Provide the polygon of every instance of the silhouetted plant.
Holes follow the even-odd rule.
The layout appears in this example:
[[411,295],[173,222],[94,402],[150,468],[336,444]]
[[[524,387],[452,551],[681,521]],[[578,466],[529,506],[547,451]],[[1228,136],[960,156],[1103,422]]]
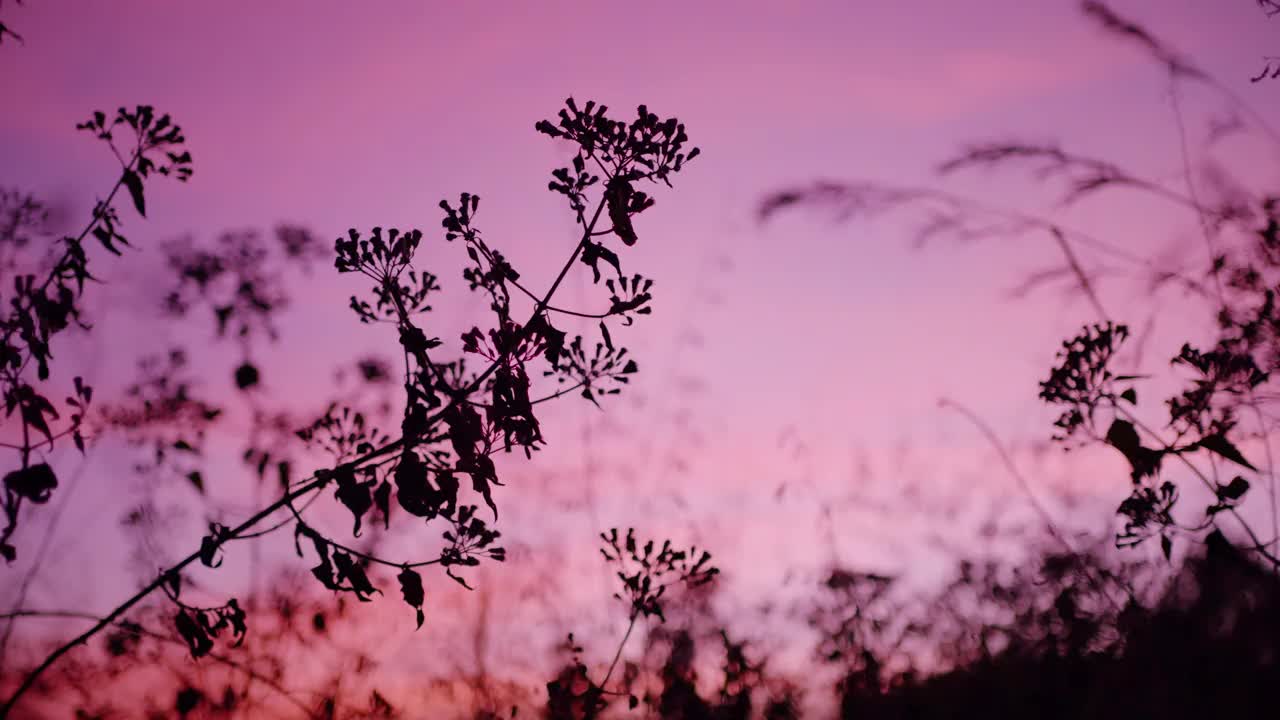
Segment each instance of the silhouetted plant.
[[[1225,181],[1217,183],[1220,197],[1210,200],[1203,196],[1191,174],[1181,107],[1176,102],[1180,82],[1198,83],[1217,91],[1238,111],[1258,117],[1221,83],[1140,25],[1119,15],[1102,2],[1086,1],[1081,9],[1105,31],[1139,45],[1168,75],[1182,142],[1183,188],[1146,178],[1113,163],[1064,150],[1053,144],[995,142],[973,145],[939,166],[943,174],[974,168],[1026,167],[1043,180],[1065,184],[1060,206],[1067,207],[1115,188],[1138,190],[1191,212],[1211,258],[1206,273],[1157,268],[1151,261],[1051,218],[1008,210],[930,188],[893,187],[877,183],[820,183],[773,193],[761,205],[762,218],[796,205],[832,207],[843,217],[916,207],[927,215],[917,239],[947,236],[960,240],[1042,234],[1052,240],[1062,255],[1064,266],[1034,278],[1027,286],[1057,277],[1070,277],[1101,320],[1064,343],[1058,363],[1040,389],[1041,399],[1061,408],[1055,440],[1106,443],[1121,453],[1130,467],[1134,490],[1117,508],[1126,525],[1115,538],[1120,545],[1134,545],[1157,535],[1168,558],[1177,532],[1197,533],[1217,528],[1222,517],[1230,517],[1246,536],[1244,545],[1280,570],[1280,558],[1237,510],[1252,483],[1244,476],[1220,478],[1217,460],[1225,460],[1250,473],[1260,472],[1235,445],[1242,412],[1254,413],[1275,366],[1278,321],[1273,301],[1277,279],[1275,200],[1255,197]],[[1113,367],[1130,329],[1112,320],[1097,291],[1097,278],[1080,259],[1078,247],[1086,247],[1149,273],[1155,288],[1173,282],[1206,300],[1218,322],[1218,341],[1207,351],[1186,343],[1172,363],[1191,372],[1184,390],[1166,401],[1169,417],[1166,434],[1144,424],[1137,415],[1139,377]],[[1165,461],[1175,462],[1214,497],[1201,519],[1180,528],[1174,512],[1180,493]],[[1260,118],[1255,124],[1271,138],[1277,137]],[[1271,511],[1273,531],[1280,513],[1273,501]],[[1259,427],[1265,443],[1269,428]],[[1275,479],[1267,467],[1273,495]]]
[[108,403],[99,412],[96,418],[103,428],[119,433],[129,445],[147,450],[134,465],[134,471],[141,475],[164,473],[172,477],[185,477],[199,493],[205,492],[203,474],[197,461],[203,453],[205,437],[209,427],[223,414],[221,409],[193,395],[186,352],[175,347],[165,355],[147,355],[139,361],[139,378],[125,388],[123,399],[117,403]]
[[235,384],[241,391],[256,386],[260,378],[259,370],[250,360],[253,342],[262,337],[273,341],[279,337],[275,319],[287,306],[287,295],[277,268],[283,262],[272,262],[278,252],[279,260],[301,265],[305,270],[312,262],[327,256],[315,236],[302,226],[281,224],[273,232],[275,243],[268,244],[256,230],[243,230],[221,233],[212,247],[197,246],[189,236],[166,243],[163,248],[167,263],[176,276],[176,285],[164,295],[165,310],[176,318],[186,318],[194,309],[207,307],[215,320],[218,337],[232,337],[241,345],[243,360],[234,373]]
[[[1135,418],[1129,408],[1138,403],[1133,383],[1139,377],[1113,374],[1107,365],[1128,333],[1125,325],[1092,327],[1066,343],[1059,356],[1062,362],[1042,384],[1041,397],[1047,402],[1068,407],[1056,424],[1063,429],[1062,441],[1080,429],[1093,441],[1104,442],[1119,451],[1130,465],[1134,491],[1118,508],[1127,523],[1117,539],[1118,544],[1135,545],[1153,534],[1160,534],[1163,554],[1170,556],[1172,542],[1170,532],[1176,525],[1172,512],[1179,496],[1175,483],[1163,478],[1162,467],[1165,458],[1177,458],[1211,489],[1217,502],[1206,508],[1204,526],[1216,525],[1216,514],[1229,511],[1252,536],[1253,532],[1235,510],[1251,484],[1239,475],[1226,484],[1213,480],[1185,457],[1200,452],[1218,456],[1253,472],[1257,472],[1226,435],[1236,427],[1235,413],[1239,403],[1269,378],[1248,353],[1236,354],[1222,348],[1228,339],[1207,355],[1185,344],[1172,364],[1192,366],[1197,374],[1190,389],[1167,400],[1174,440],[1167,442]],[[1254,550],[1276,565],[1280,563],[1254,535]],[[1096,421],[1099,412],[1111,417],[1104,435]],[[1158,445],[1151,447],[1144,444],[1143,434]],[[1117,393],[1116,382],[1128,385]]]
[[[537,130],[578,147],[570,167],[554,170],[550,190],[563,195],[583,234],[549,291],[535,293],[474,225],[479,199],[469,194],[443,206],[446,239],[467,248],[464,282],[486,298],[494,319],[447,343],[423,320],[446,282],[414,264],[423,233],[376,228],[337,239],[337,270],[369,278],[372,291],[348,303],[361,322],[395,326],[405,367],[403,415],[370,411],[359,394],[319,405],[318,418],[259,405],[261,379],[252,344],[272,338],[286,295],[266,258],[276,252],[304,264],[317,254],[309,233],[293,226],[276,232],[274,245],[251,231],[227,233],[206,246],[184,239],[164,248],[176,281],[165,301],[176,317],[207,313],[217,333],[242,345],[233,379],[253,413],[243,459],[260,481],[275,476],[283,496],[240,525],[211,521],[197,551],[159,574],[150,585],[40,664],[8,702],[72,687],[78,717],[267,715],[273,706],[252,702],[246,685],[260,682],[310,717],[392,717],[394,697],[366,688],[357,699],[343,698],[342,671],[368,677],[374,662],[362,654],[301,694],[290,691],[277,643],[297,641],[310,653],[327,636],[332,617],[381,593],[390,577],[421,628],[429,606],[421,568],[434,565],[468,588],[466,569],[506,557],[498,530],[498,452],[535,451],[546,442],[535,406],[574,392],[596,404],[626,383],[637,367],[609,330],[650,312],[652,280],[623,274],[617,246],[637,243],[634,216],[654,202],[636,186],[643,180],[665,181],[697,152],[682,153],[684,130],[641,109],[637,121],[619,124],[589,102],[581,111],[571,99],[558,124],[538,123]],[[1278,673],[1275,576],[1254,563],[1271,557],[1265,543],[1235,547],[1214,527],[1220,514],[1235,516],[1252,483],[1204,473],[1215,500],[1205,511],[1203,557],[1191,553],[1177,579],[1147,607],[1135,586],[1142,571],[1089,551],[1053,550],[1012,571],[991,562],[965,563],[939,594],[910,604],[892,596],[893,577],[834,567],[802,615],[819,634],[813,651],[839,674],[833,698],[839,718],[957,717],[961,716],[1180,717],[1250,710],[1270,699]],[[1008,212],[933,190],[829,183],[776,194],[763,211],[814,201],[861,213],[912,205],[932,213],[920,237],[1044,233],[1058,245],[1065,263],[1053,276],[1073,278],[1100,316],[1065,345],[1040,395],[1063,411],[1056,424],[1061,441],[1108,443],[1128,461],[1135,489],[1119,508],[1127,524],[1117,541],[1129,545],[1159,534],[1169,557],[1178,487],[1164,476],[1168,464],[1227,461],[1255,471],[1235,444],[1241,411],[1255,408],[1277,362],[1271,256],[1278,224],[1268,202],[1257,254],[1215,253],[1210,274],[1167,277],[1222,301],[1221,338],[1210,350],[1184,346],[1173,365],[1192,375],[1184,391],[1168,399],[1169,427],[1161,434],[1133,418],[1141,378],[1115,369],[1129,329],[1110,320],[1076,246],[1117,249],[1040,217]],[[780,677],[726,625],[650,632],[650,644],[667,652],[656,672],[620,659],[640,620],[666,622],[674,586],[707,588],[717,572],[706,555],[613,532],[603,534],[605,562],[615,565],[629,624],[602,681],[578,658],[585,650],[570,634],[571,663],[546,689],[550,718],[591,718],[634,710],[666,720],[783,720],[801,716],[800,688],[814,688],[815,676]],[[222,412],[196,394],[183,351],[143,359],[140,378],[119,402],[98,400],[96,420],[143,450],[140,473],[181,478],[203,493],[204,432]],[[337,600],[306,607],[293,592],[197,606],[182,571],[194,562],[220,568],[226,544],[290,528],[314,579]],[[942,169],[1034,162],[1045,175],[1067,181],[1067,204],[1114,186],[1151,192],[1197,211],[1204,228],[1260,227],[1255,202],[1212,206],[1106,163],[1046,145],[994,143],[972,148]],[[1175,79],[1211,80],[1147,32],[1096,2],[1084,7],[1108,29],[1144,44]],[[582,311],[550,303],[566,273],[580,260],[609,293],[608,309]],[[95,689],[126,671],[124,659],[173,672],[124,707]],[[400,526],[430,524],[443,532],[423,557],[392,556],[377,545],[394,514]],[[306,513],[328,491],[351,515],[353,542],[327,533]],[[13,492],[35,505],[58,491],[49,463],[26,463]],[[176,624],[179,645],[204,662],[194,666],[155,651],[174,636],[146,631],[132,607],[148,620]],[[391,363],[366,357],[349,368],[368,388],[393,386]],[[302,481],[294,478],[296,458],[281,449],[299,440],[330,464]],[[552,323],[561,315],[600,320],[599,337],[570,339]],[[14,228],[38,227],[40,210],[15,193],[11,203]],[[76,440],[92,392],[76,381],[71,434]],[[107,657],[56,659],[97,635]],[[474,718],[518,717],[488,697]],[[246,682],[242,691],[229,679],[192,676],[213,665]],[[24,248],[17,229],[0,237],[0,267],[10,247]],[[534,391],[538,370],[559,389],[540,396]],[[157,589],[168,601],[149,608],[136,607]],[[59,435],[32,425],[49,447]],[[709,646],[720,673],[706,672]],[[923,639],[934,654],[907,645]],[[611,229],[594,229],[606,212]]]
[[695,547],[684,550],[676,550],[668,539],[658,547],[652,539],[641,543],[635,536],[634,529],[628,529],[624,537],[616,528],[600,535],[604,545],[600,550],[606,562],[617,567],[615,573],[622,587],[613,597],[628,604],[629,618],[627,628],[603,677],[598,683],[591,679],[589,670],[579,657],[583,650],[570,633],[565,647],[572,655],[572,662],[557,678],[547,684],[548,698],[547,710],[550,720],[589,720],[599,717],[614,698],[627,697],[628,708],[635,709],[640,703],[640,698],[628,692],[608,689],[627,643],[639,620],[654,617],[664,623],[663,602],[668,589],[674,587],[697,588],[711,582],[720,571],[709,564],[712,555],[704,550],[700,555]]
[[[298,436],[332,458],[332,465],[299,482],[280,464],[284,495],[237,525],[213,524],[197,550],[165,571],[81,635],[56,649],[25,678],[0,712],[6,715],[50,666],[75,646],[109,627],[158,588],[175,604],[178,630],[194,656],[207,655],[224,629],[241,639],[248,624],[236,599],[214,607],[194,607],[182,600],[182,571],[194,562],[217,568],[225,543],[264,534],[258,526],[282,509],[291,514],[300,556],[308,545],[320,562],[311,571],[325,588],[366,600],[378,591],[370,572],[379,566],[394,571],[402,594],[422,625],[424,594],[419,570],[435,564],[465,587],[461,569],[506,557],[496,531],[461,499],[464,478],[497,518],[494,488],[501,484],[493,455],[519,449],[529,456],[545,443],[534,407],[577,390],[594,404],[637,370],[625,349],[616,347],[607,323],[650,313],[652,280],[623,276],[620,256],[605,243],[613,235],[629,247],[638,241],[633,217],[654,204],[640,184],[670,181],[699,150],[689,149],[683,125],[640,108],[631,122],[612,119],[604,106],[568,100],[557,122],[539,121],[537,131],[577,146],[571,169],[556,169],[549,189],[564,196],[582,235],[550,287],[537,294],[520,283],[520,275],[475,227],[480,197],[463,192],[456,205],[443,201],[445,241],[460,241],[470,261],[461,274],[471,290],[486,295],[495,321],[486,332],[477,327],[462,335],[459,358],[440,358],[443,341],[419,324],[439,286],[436,274],[415,268],[414,257],[424,236],[419,230],[353,230],[335,242],[337,272],[362,274],[373,282],[369,299],[352,298],[350,305],[362,321],[394,324],[404,358],[404,404],[398,440],[351,408],[335,406]],[[180,280],[166,300],[171,311],[182,316],[201,304],[211,308],[219,334],[230,333],[247,345],[258,333],[273,334],[271,318],[285,299],[261,264],[266,251],[254,233],[224,234],[215,253],[185,244],[168,246],[169,264]],[[17,377],[33,358],[41,381],[48,377],[49,337],[78,317],[79,286],[89,277],[80,240],[67,238],[68,251],[43,286],[20,280],[13,319],[5,322],[10,372],[9,413],[20,408],[25,437],[34,428],[50,446],[56,437],[46,418],[57,417],[52,405]],[[157,120],[147,107],[108,122],[101,112],[82,126],[110,144],[120,158],[124,174],[87,228],[113,254],[125,243],[110,199],[124,186],[139,213],[146,212],[141,181],[153,173],[189,176],[190,156],[178,149],[183,137],[165,116]],[[303,516],[316,494],[327,488],[352,515],[354,536],[375,507],[384,525],[390,524],[392,494],[401,512],[425,522],[444,522],[442,549],[428,558],[392,559],[345,544],[313,527]],[[215,411],[191,399],[184,384],[163,374],[144,379],[133,392],[143,407],[106,414],[126,430],[159,423],[163,432],[143,434],[155,447],[155,465],[162,465],[176,452],[196,452],[201,423],[215,419]],[[676,577],[689,583],[709,571],[683,554],[664,547],[655,558],[637,558],[646,568],[636,576],[636,614],[659,613],[663,583]],[[564,309],[551,304],[556,291],[577,262],[590,266],[596,284],[603,278],[602,260],[617,276],[606,281],[610,306],[598,313]],[[47,466],[27,460],[38,444],[25,443],[22,469],[5,480],[10,537],[22,502],[46,502],[57,483]],[[599,319],[600,338],[593,355],[553,325],[558,314]],[[289,228],[278,233],[279,244],[294,260],[313,256],[308,236]],[[540,398],[534,395],[529,365],[540,362],[563,387]],[[113,133],[121,124],[137,131],[136,147],[126,159],[113,144]],[[258,370],[247,359],[235,373],[236,386],[247,390],[258,383]],[[170,436],[193,411],[195,440]],[[263,472],[271,457],[251,446],[245,457]],[[523,321],[515,314],[521,298],[532,305]],[[198,491],[204,479],[193,469],[185,474]],[[79,415],[67,431],[80,444]],[[180,369],[181,354],[170,355],[169,372]],[[467,354],[481,358],[480,368],[467,366]],[[52,300],[43,293],[50,284],[60,293]]]
[[[803,717],[878,718],[971,716],[1134,717],[1150,710],[1173,718],[1194,717],[1213,707],[1232,713],[1267,707],[1278,670],[1273,648],[1280,588],[1272,575],[1227,543],[1213,540],[1168,583],[1142,589],[1151,568],[1105,554],[1046,551],[1013,568],[993,561],[965,562],[937,593],[890,599],[888,577],[837,568],[816,588],[809,611],[831,634],[818,633],[813,650],[825,654],[833,639],[848,651],[829,661],[839,676],[822,696],[814,696],[826,676],[804,666],[790,673],[770,669],[771,657],[741,640],[734,627],[760,633],[759,624],[740,617],[722,618],[704,609],[707,584],[691,593],[665,594],[665,623],[650,630],[645,656],[656,654],[658,663],[618,661],[611,686],[591,681],[597,674],[578,658],[585,650],[575,637],[565,649],[576,655],[549,686],[547,718],[653,717],[665,720],[778,720]],[[180,705],[213,717],[298,713],[308,717],[364,717],[411,716],[402,696],[378,689],[377,659],[334,644],[333,621],[359,603],[301,600],[283,588],[260,600],[261,611],[246,617],[253,641],[239,647],[213,647],[199,666],[175,661],[176,638],[144,629],[169,611],[156,607],[105,632],[97,644],[102,653],[84,653],[53,669],[35,692],[107,717],[124,712],[172,716]],[[285,659],[289,648],[323,656],[329,682],[307,682]],[[520,718],[529,710],[529,694],[520,700],[468,712],[468,719]],[[148,678],[146,668],[165,668],[134,695],[103,694],[93,688]],[[432,717],[465,717],[449,706],[431,705]],[[367,679],[358,685],[341,682],[344,669]],[[928,640],[908,652],[903,637]],[[245,691],[254,682],[265,691],[256,698]],[[1106,587],[1094,588],[1088,578],[1109,578]],[[818,703],[801,704],[801,687]]]
[[[287,585],[304,580],[290,571],[281,576],[281,586],[252,599],[257,611],[244,617],[252,643],[210,649],[194,664],[184,638],[148,628],[169,623],[170,609],[157,605],[138,611],[133,620],[119,620],[83,653],[57,665],[31,692],[33,696],[46,701],[49,711],[79,718],[144,717],[273,717],[286,714],[310,718],[373,718],[406,717],[394,710],[391,697],[377,677],[359,686],[343,681],[378,670],[379,660],[364,649],[342,641],[342,633],[332,633],[330,627],[351,616],[354,604],[326,597],[301,599]],[[4,616],[23,618],[26,622],[95,619],[92,614],[62,611],[34,611],[22,609]]]
[[[125,188],[138,215],[145,215],[144,183],[156,175],[171,176],[183,182],[191,175],[191,156],[183,147],[185,139],[180,128],[166,115],[157,116],[150,106],[139,106],[133,110],[121,108],[112,119],[100,111],[76,128],[89,132],[107,145],[119,163],[121,174],[103,200],[97,202],[89,222],[78,235],[62,237],[52,260],[34,259],[19,269],[18,261],[11,256],[7,265],[14,270],[12,295],[6,312],[0,319],[0,386],[3,390],[6,420],[16,419],[20,444],[8,446],[19,455],[18,468],[5,475],[4,511],[7,523],[0,537],[0,555],[12,563],[18,550],[8,542],[17,528],[24,503],[45,504],[58,484],[54,470],[37,458],[53,449],[55,440],[69,436],[77,448],[84,450],[82,427],[94,391],[78,377],[73,380],[73,395],[64,401],[68,411],[66,420],[47,396],[51,391],[52,340],[71,326],[87,327],[82,320],[85,282],[93,280],[85,241],[90,235],[107,251],[118,256],[129,241],[121,233],[122,223],[114,204],[118,191]],[[35,229],[42,214],[32,199],[6,195],[9,217],[2,244],[17,251],[30,246],[27,233]]]
[[[875,665],[893,658],[864,641],[850,646],[869,655],[839,684],[843,717],[944,717],[960,707],[991,716],[1055,713],[1062,717],[1198,716],[1266,708],[1264,685],[1277,671],[1276,634],[1250,627],[1262,618],[1253,612],[1275,601],[1278,577],[1276,483],[1270,449],[1272,384],[1280,349],[1274,297],[1278,286],[1276,200],[1245,191],[1218,167],[1202,187],[1193,173],[1179,92],[1183,83],[1206,85],[1273,141],[1278,137],[1265,121],[1222,84],[1152,34],[1099,2],[1084,2],[1083,11],[1108,32],[1140,45],[1166,72],[1181,141],[1182,183],[1151,180],[1112,163],[1042,143],[996,142],[973,145],[939,167],[944,174],[972,168],[1027,168],[1038,178],[1061,184],[1063,209],[1118,187],[1143,192],[1190,212],[1207,252],[1205,268],[1168,267],[1051,217],[1015,211],[929,187],[898,187],[876,182],[820,182],[774,192],[761,203],[762,219],[792,207],[827,207],[840,219],[911,208],[925,216],[916,240],[1044,236],[1059,249],[1063,263],[1028,280],[1022,291],[1061,278],[1069,279],[1099,317],[1063,344],[1055,366],[1040,386],[1040,398],[1058,409],[1055,440],[1068,445],[1102,443],[1119,452],[1128,466],[1133,489],[1117,508],[1123,522],[1114,542],[1124,548],[1158,536],[1163,557],[1171,561],[1175,537],[1197,538],[1203,545],[1187,551],[1181,572],[1153,597],[1136,586],[1142,567],[1112,567],[1053,533],[1070,552],[1045,554],[1040,566],[1003,578],[995,565],[962,564],[961,576],[909,634],[927,638],[948,669],[931,673],[889,672]],[[1153,290],[1172,286],[1203,302],[1216,322],[1214,339],[1184,344],[1169,364],[1180,387],[1162,402],[1167,418],[1160,426],[1149,426],[1138,413],[1147,375],[1136,374],[1130,329],[1112,320],[1098,289],[1100,276],[1080,254],[1086,250],[1146,275]],[[1265,536],[1240,511],[1260,481],[1269,485],[1271,530]],[[1202,486],[1208,499],[1203,511],[1178,511],[1186,480]],[[1268,457],[1263,468],[1251,461],[1250,440]],[[1212,127],[1210,139],[1245,126]],[[1169,673],[1189,682],[1170,690]],[[1226,619],[1238,611],[1251,618],[1238,623]],[[1254,631],[1273,634],[1254,643]]]

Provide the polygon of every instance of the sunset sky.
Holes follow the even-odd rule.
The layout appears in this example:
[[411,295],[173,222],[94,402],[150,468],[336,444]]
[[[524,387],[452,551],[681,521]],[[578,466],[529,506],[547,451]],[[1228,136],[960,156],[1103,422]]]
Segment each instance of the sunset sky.
[[[948,397],[981,416],[1016,453],[1055,508],[1062,493],[1074,493],[1092,513],[1082,525],[1103,534],[1126,483],[1118,458],[1036,452],[1051,433],[1052,412],[1036,401],[1037,388],[1061,340],[1097,314],[1062,283],[1014,300],[1009,293],[1030,274],[1061,262],[1049,237],[913,247],[910,211],[867,222],[796,210],[761,224],[756,211],[769,192],[821,178],[936,186],[995,205],[1051,214],[1139,255],[1196,253],[1194,215],[1130,194],[1061,211],[1054,188],[1013,170],[937,177],[935,167],[969,142],[1000,139],[1054,142],[1174,185],[1182,182],[1178,132],[1167,75],[1138,48],[1099,31],[1074,2],[1053,0],[619,3],[247,2],[193,3],[34,0],[4,7],[4,20],[26,40],[0,47],[0,186],[27,188],[82,219],[114,174],[114,160],[73,126],[95,110],[147,102],[185,129],[196,169],[190,184],[152,183],[145,223],[123,212],[138,252],[108,264],[100,338],[65,360],[105,385],[127,376],[137,357],[180,341],[207,345],[210,327],[175,331],[155,311],[156,244],[185,233],[206,241],[223,230],[298,222],[328,241],[352,227],[420,227],[431,239],[420,256],[457,296],[437,331],[452,338],[481,318],[482,304],[461,294],[460,249],[440,240],[438,201],[468,190],[483,197],[478,225],[536,287],[545,287],[575,241],[573,221],[545,183],[571,152],[532,130],[568,97],[603,102],[628,117],[637,103],[680,118],[703,153],[637,222],[640,243],[624,255],[625,270],[656,278],[654,314],[616,336],[636,354],[642,374],[603,414],[584,402],[568,402],[546,415],[547,453],[511,466],[501,529],[528,549],[591,543],[599,528],[627,524],[709,545],[740,588],[771,588],[812,564],[822,531],[819,506],[834,506],[840,559],[901,572],[930,533],[963,537],[994,502],[1024,520],[1030,517],[987,440],[966,418],[937,404]],[[1265,55],[1280,52],[1280,17],[1269,21],[1251,0],[1116,0],[1112,5],[1178,48],[1266,119],[1280,119],[1280,81],[1250,84]],[[279,343],[254,350],[268,391],[310,408],[338,365],[370,351],[395,356],[394,336],[361,326],[345,305],[355,286],[324,263],[290,281],[294,298]],[[110,533],[127,504],[115,479],[88,469],[62,521]],[[1213,146],[1213,154],[1253,188],[1275,187],[1278,145],[1248,130]],[[1202,311],[1169,300],[1146,361],[1158,371],[1184,335],[1207,328]],[[1179,90],[1189,141],[1200,149],[1212,123],[1233,112],[1223,96],[1193,85]],[[1154,307],[1139,279],[1106,275],[1099,294],[1116,319],[1142,323]],[[607,301],[580,266],[564,287],[565,302],[588,307]],[[128,559],[99,546],[91,570],[109,587]],[[205,380],[214,394],[233,391],[222,375]],[[236,358],[226,349],[209,351],[220,369]],[[1105,258],[1084,253],[1086,266],[1102,270]],[[53,541],[70,550],[85,541],[70,536]],[[119,593],[77,599],[102,606]]]

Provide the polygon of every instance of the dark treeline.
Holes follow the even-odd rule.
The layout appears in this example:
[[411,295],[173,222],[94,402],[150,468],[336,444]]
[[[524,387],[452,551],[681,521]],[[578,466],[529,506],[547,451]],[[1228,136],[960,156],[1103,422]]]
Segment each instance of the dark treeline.
[[590,696],[605,663],[582,664],[583,647],[570,637],[559,670],[549,670],[545,687],[495,670],[487,675],[415,679],[379,662],[376,649],[344,641],[341,626],[352,610],[349,602],[300,601],[284,592],[256,598],[251,647],[218,649],[195,666],[183,661],[180,641],[147,629],[151,615],[118,624],[89,652],[49,676],[37,689],[44,706],[81,718],[225,718],[269,715],[327,718],[543,718],[640,717],[667,720],[780,720],[809,717],[856,718],[1189,718],[1247,716],[1273,707],[1275,683],[1280,682],[1280,584],[1275,575],[1217,537],[1171,575],[1111,553],[1045,552],[1018,566],[962,562],[952,580],[927,597],[898,594],[893,577],[834,568],[800,605],[768,619],[773,629],[794,624],[790,642],[810,644],[803,672],[770,657],[757,623],[725,618],[712,609],[716,584],[685,591],[667,602],[665,622],[652,625],[633,659],[621,663],[601,703]]

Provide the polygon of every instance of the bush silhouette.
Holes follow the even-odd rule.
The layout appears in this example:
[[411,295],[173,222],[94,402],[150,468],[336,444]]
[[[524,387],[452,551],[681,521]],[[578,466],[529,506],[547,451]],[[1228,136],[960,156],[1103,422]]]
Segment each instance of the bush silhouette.
[[[234,526],[213,523],[196,548],[82,633],[54,650],[13,689],[0,714],[9,715],[43,674],[74,647],[117,625],[131,609],[158,591],[168,598],[176,631],[195,658],[210,655],[221,642],[243,643],[249,626],[245,608],[234,597],[211,607],[185,601],[183,570],[196,563],[219,568],[225,544],[292,526],[299,557],[312,557],[311,575],[326,589],[365,601],[380,592],[370,572],[378,567],[394,573],[400,594],[415,613],[417,627],[425,622],[422,569],[437,568],[466,588],[465,570],[486,560],[503,561],[494,490],[501,485],[493,455],[519,449],[529,456],[544,444],[536,407],[572,393],[595,403],[618,392],[638,367],[625,348],[615,345],[609,325],[627,325],[650,311],[652,279],[623,274],[621,257],[608,238],[633,246],[639,238],[632,218],[655,203],[642,187],[653,182],[668,184],[697,153],[677,119],[662,119],[641,105],[631,121],[615,120],[604,105],[568,101],[556,120],[537,122],[536,131],[577,147],[571,167],[555,169],[549,190],[563,196],[581,236],[548,289],[535,292],[475,225],[481,198],[470,193],[441,203],[444,241],[462,246],[466,256],[462,275],[470,290],[486,297],[492,317],[488,328],[473,327],[455,343],[461,354],[447,359],[447,340],[428,334],[421,322],[441,288],[437,275],[414,265],[424,233],[376,227],[337,238],[334,264],[338,273],[359,273],[372,284],[366,297],[352,296],[349,305],[363,323],[389,323],[396,328],[404,361],[402,411],[395,437],[354,408],[337,404],[295,434],[333,463],[295,480],[292,462],[252,443],[244,458],[262,475],[274,463],[282,495]],[[120,162],[120,175],[81,233],[61,239],[61,254],[46,274],[15,274],[16,296],[3,323],[7,415],[15,420],[20,466],[5,477],[5,527],[0,550],[11,563],[19,549],[9,541],[32,508],[46,503],[58,488],[56,471],[38,458],[66,436],[83,452],[93,390],[76,377],[65,423],[51,399],[54,339],[82,316],[92,260],[84,241],[91,236],[110,254],[121,255],[128,244],[115,203],[125,193],[139,216],[146,213],[145,181],[157,175],[187,179],[193,163],[181,131],[168,117],[142,106],[110,117],[100,112],[78,127],[105,143]],[[171,244],[166,255],[179,284],[165,299],[170,312],[183,318],[202,305],[212,312],[219,335],[235,337],[247,350],[256,337],[274,335],[273,315],[286,302],[264,262],[271,253],[255,233],[228,233],[213,250]],[[187,360],[177,349],[166,358],[143,361],[143,378],[127,392],[129,402],[109,407],[101,417],[101,431],[124,430],[133,444],[153,449],[146,469],[175,469],[202,493],[205,481],[197,466],[206,429],[218,421],[222,410],[197,399],[177,376]],[[328,490],[352,515],[352,535],[358,538],[371,517],[388,528],[393,512],[443,527],[441,549],[426,557],[393,559],[325,534],[304,517],[312,501]],[[590,311],[563,309],[552,302],[567,274],[584,264],[608,293],[607,307]],[[38,203],[24,196],[6,194],[6,210],[13,219],[3,240],[15,248],[40,229]],[[287,260],[304,260],[317,254],[308,233],[284,226],[275,235]],[[644,574],[627,587],[639,594],[635,613],[658,613],[661,587]],[[598,320],[598,339],[570,338],[554,324],[562,314]],[[236,388],[251,393],[260,382],[260,370],[246,358],[233,373]],[[530,369],[539,365],[561,388],[535,397]],[[657,558],[674,570],[686,561],[667,544]],[[467,501],[472,493],[487,506],[491,519]],[[367,376],[387,374],[377,365],[363,365]],[[705,555],[687,578],[704,572]]]

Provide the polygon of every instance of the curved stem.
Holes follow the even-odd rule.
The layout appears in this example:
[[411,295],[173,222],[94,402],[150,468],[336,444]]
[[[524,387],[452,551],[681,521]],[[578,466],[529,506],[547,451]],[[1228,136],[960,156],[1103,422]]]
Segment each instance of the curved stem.
[[975,426],[997,453],[1006,469],[1018,484],[1029,503],[1039,516],[1052,537],[1060,543],[1069,552],[1074,554],[1078,551],[1065,537],[1058,528],[1056,522],[1046,508],[1033,493],[1029,482],[1017,467],[1012,457],[992,428],[975,413],[967,407],[944,397],[938,403],[940,408],[952,409],[963,416]]
[[[1011,455],[1000,440],[993,429],[974,412],[960,404],[945,398],[939,401],[939,407],[952,409],[964,416],[981,432],[996,451],[1007,470],[1019,485],[1031,506],[1040,516],[1049,534],[1072,556],[1080,556],[1081,552],[1074,546],[1058,528],[1052,516],[1033,493],[1029,482],[1017,467]],[[1101,570],[1102,577],[1093,577],[1094,569],[1086,564],[1085,571],[1095,589],[1114,607],[1119,609],[1120,605],[1105,590],[1107,584],[1103,581],[1111,574]]]
[[331,547],[348,554],[355,556],[372,563],[394,568],[414,568],[427,566],[440,563],[440,558],[425,561],[397,563],[375,555],[357,550],[319,534],[304,521],[299,510],[294,507],[290,501],[286,505],[291,512],[295,521],[313,533],[322,538],[324,542]]
[[620,659],[622,653],[635,626],[639,615],[639,611],[633,611],[631,615],[627,629],[622,639],[605,676],[599,686],[602,691],[608,683]]
[[1075,275],[1080,286],[1102,321],[1109,320],[1109,316],[1096,293],[1092,280],[1084,270],[1062,231],[1055,226],[1051,231],[1071,271]]

